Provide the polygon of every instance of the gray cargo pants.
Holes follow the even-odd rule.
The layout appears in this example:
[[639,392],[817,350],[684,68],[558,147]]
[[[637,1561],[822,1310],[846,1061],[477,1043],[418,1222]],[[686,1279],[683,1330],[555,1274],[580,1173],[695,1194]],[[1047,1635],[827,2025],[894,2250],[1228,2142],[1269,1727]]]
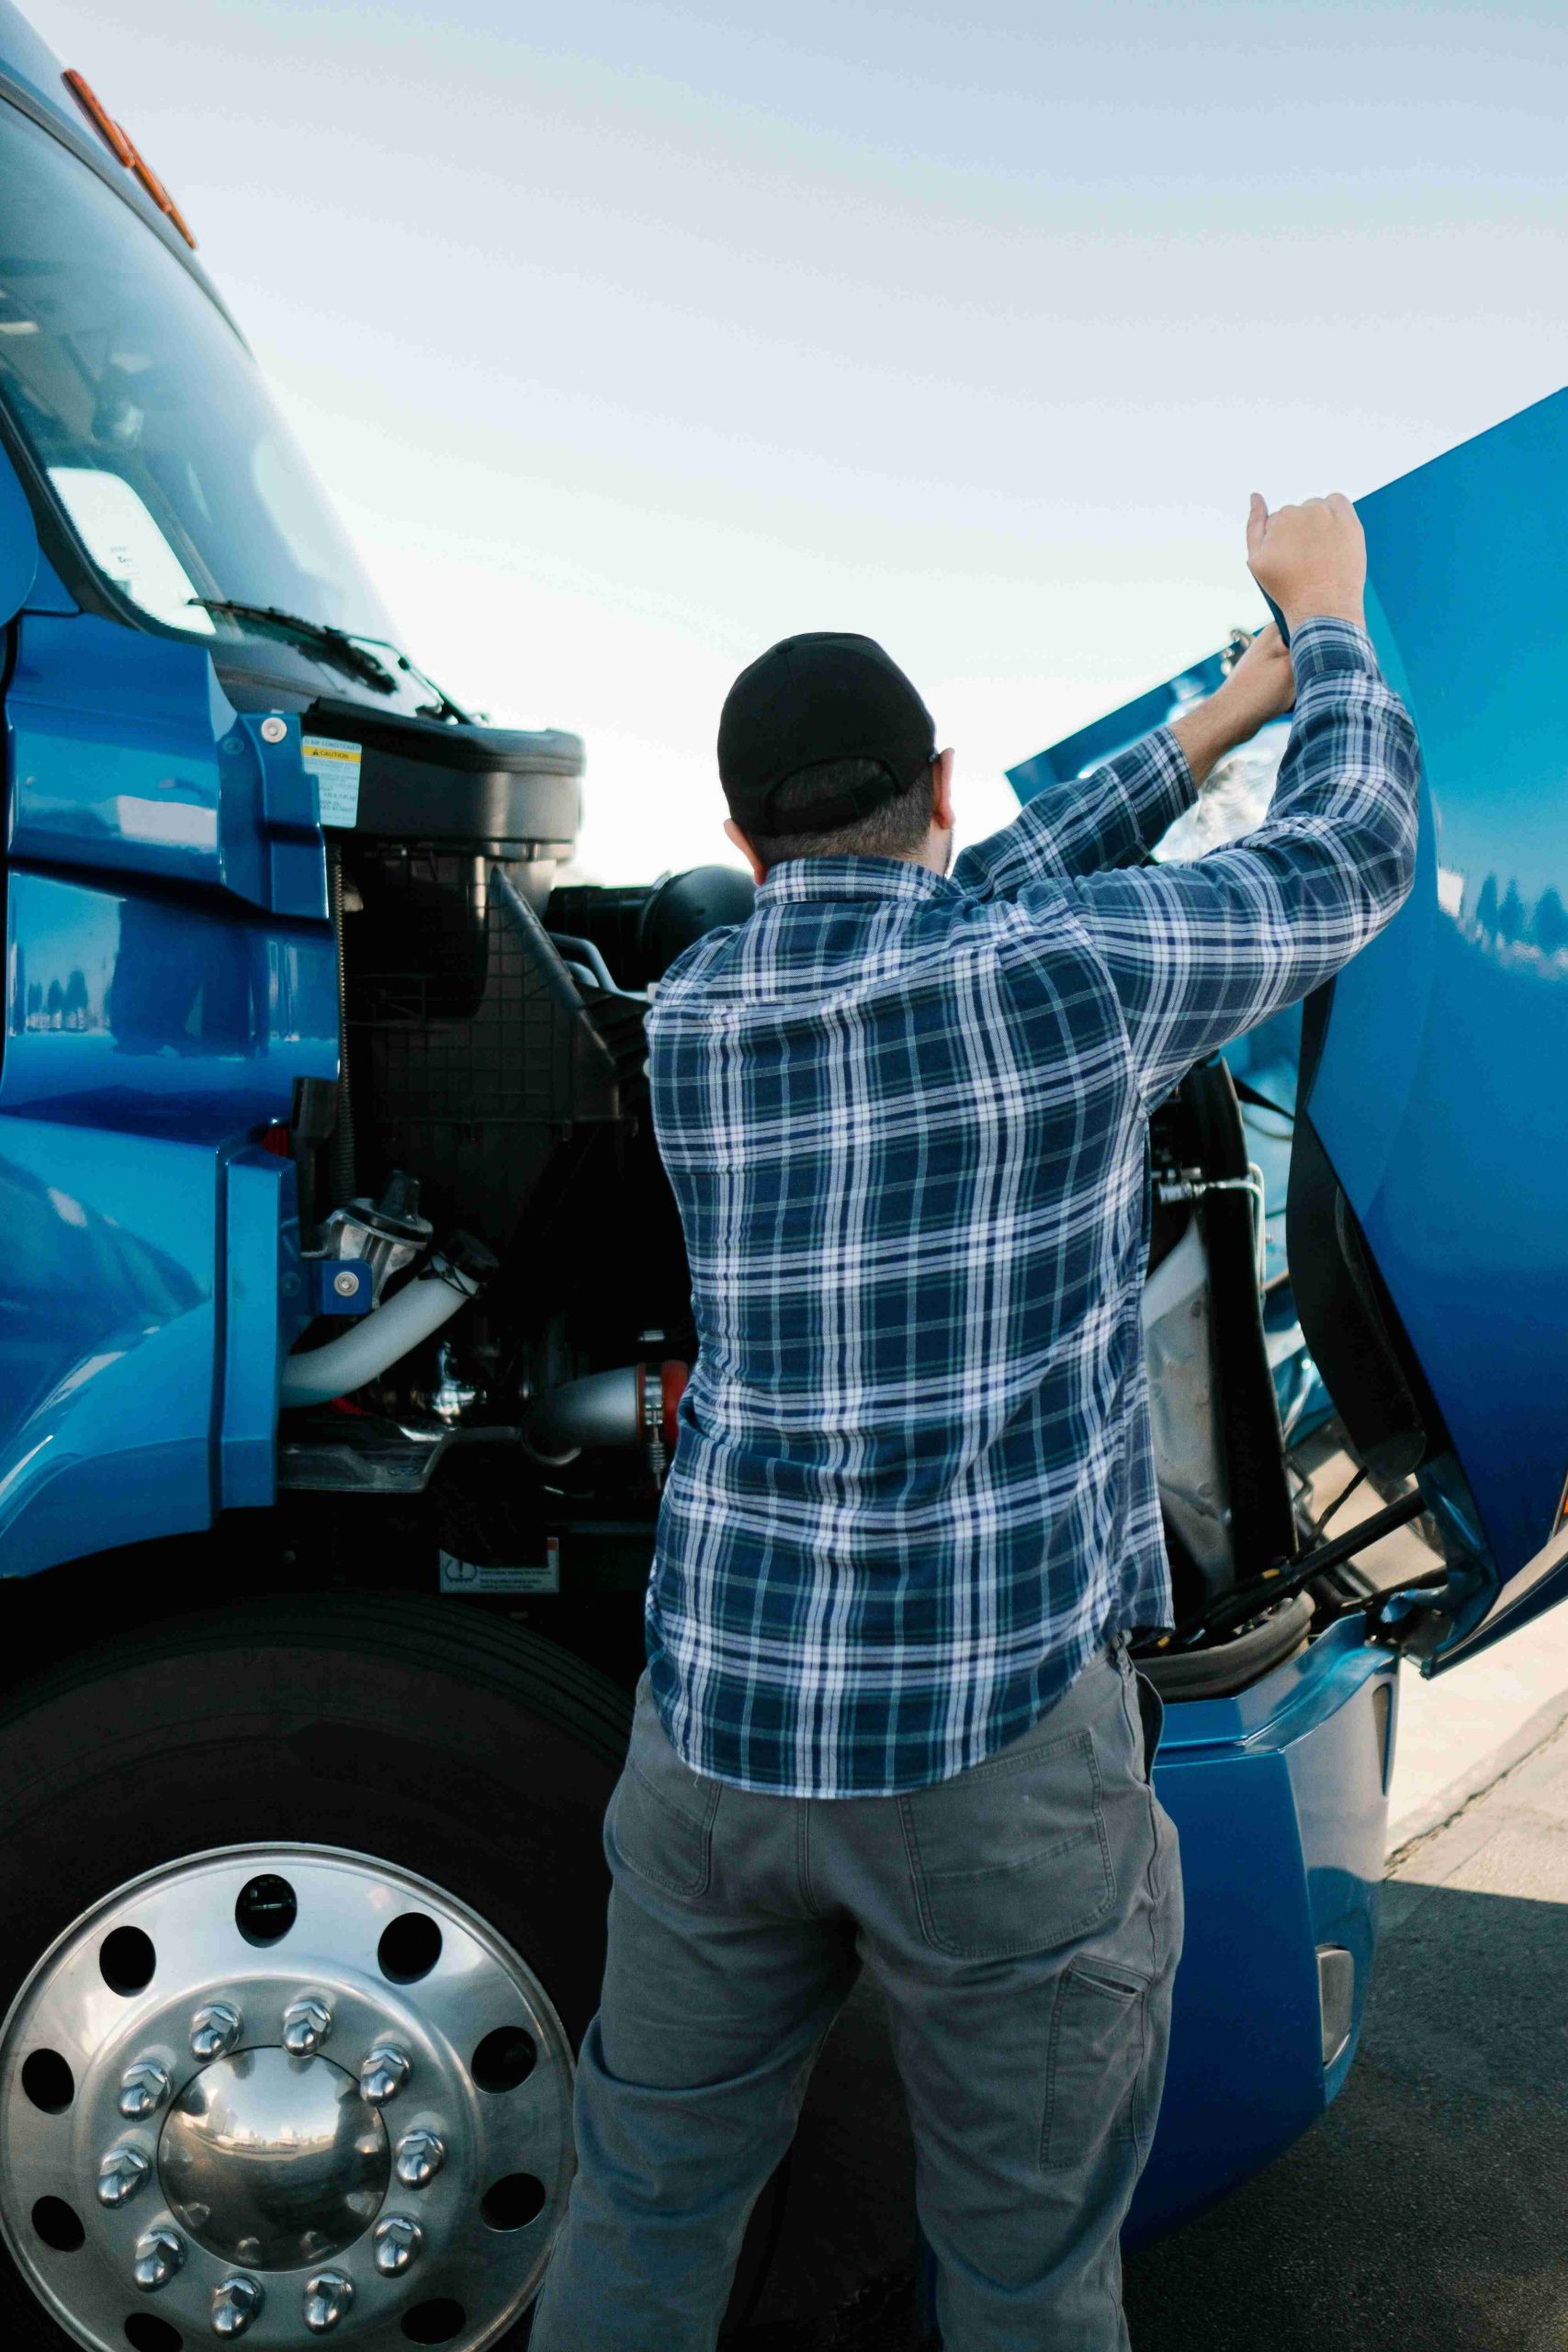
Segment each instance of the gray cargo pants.
[[741,1792],[694,1774],[674,1754],[642,1684],[626,1767],[607,1813],[605,1841],[614,1880],[603,2004],[582,2043],[575,2099],[579,2174],[534,2324],[531,2352],[712,2352],[750,2210],[789,2143],[813,2059],[863,1965],[884,1990],[915,2132],[919,2215],[938,2263],[938,2314],[946,2352],[1125,2352],[1118,2233],[1150,2145],[1162,2088],[1182,1918],[1177,1838],[1147,1780],[1138,1683],[1121,1648],[1095,1658],[1063,1700],[1017,1741],[958,1777],[901,1796],[807,1801]]

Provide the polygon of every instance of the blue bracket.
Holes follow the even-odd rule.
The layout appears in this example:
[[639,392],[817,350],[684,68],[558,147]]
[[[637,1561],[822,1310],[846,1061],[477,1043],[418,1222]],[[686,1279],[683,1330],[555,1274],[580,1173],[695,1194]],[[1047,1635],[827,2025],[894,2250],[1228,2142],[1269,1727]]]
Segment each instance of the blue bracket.
[[308,1312],[314,1316],[359,1317],[369,1311],[373,1304],[371,1270],[367,1261],[358,1259],[308,1256],[302,1260]]
[[294,714],[273,713],[261,717],[250,713],[236,718],[232,737],[244,742],[258,763],[262,788],[262,816],[269,863],[269,902],[276,913],[320,922],[328,919],[324,845],[320,827],[317,785],[302,763],[300,721]]

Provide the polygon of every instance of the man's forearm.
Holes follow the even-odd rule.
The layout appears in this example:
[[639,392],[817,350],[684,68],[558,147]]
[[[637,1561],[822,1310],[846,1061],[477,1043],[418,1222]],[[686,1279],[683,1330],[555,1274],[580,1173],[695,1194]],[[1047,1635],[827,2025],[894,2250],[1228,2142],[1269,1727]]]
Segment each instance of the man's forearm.
[[1223,690],[1170,723],[1169,730],[1179,743],[1187,761],[1195,786],[1201,787],[1217,762],[1248,738],[1247,733],[1237,733],[1235,714],[1225,707]]
[[1258,729],[1290,708],[1295,688],[1290,659],[1277,629],[1270,625],[1259,632],[1215,694],[1172,723],[1170,729],[1188,762],[1195,786],[1201,786],[1217,762],[1256,734]]

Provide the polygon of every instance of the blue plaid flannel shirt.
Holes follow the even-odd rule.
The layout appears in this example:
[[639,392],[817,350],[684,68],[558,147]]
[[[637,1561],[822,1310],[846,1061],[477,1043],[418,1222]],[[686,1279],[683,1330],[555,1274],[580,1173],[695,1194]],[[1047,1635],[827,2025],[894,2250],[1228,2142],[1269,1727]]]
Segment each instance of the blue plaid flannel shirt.
[[898,1792],[951,1777],[1029,1727],[1111,1637],[1170,1623],[1170,1596],[1151,1447],[1139,1313],[1148,1227],[1147,1114],[1195,1062],[1331,977],[1394,912],[1412,886],[1418,759],[1411,724],[1358,628],[1314,619],[1293,638],[1297,712],[1267,822],[1247,839],[1187,864],[1128,867],[1194,798],[1181,749],[1163,729],[1086,778],[1043,794],[943,878],[912,863],[857,856],[786,862],[769,874],[748,922],[707,935],[671,969],[649,1021],[654,1122],[688,1243],[699,1348],[662,1508],[647,1611],[651,1690],[667,1735],[690,1767],[745,1790],[826,1797]]

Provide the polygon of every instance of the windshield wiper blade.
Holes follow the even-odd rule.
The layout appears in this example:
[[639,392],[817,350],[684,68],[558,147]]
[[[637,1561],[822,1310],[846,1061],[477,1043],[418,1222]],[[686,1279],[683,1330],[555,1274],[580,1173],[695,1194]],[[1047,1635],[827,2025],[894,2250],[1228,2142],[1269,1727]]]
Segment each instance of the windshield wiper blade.
[[467,725],[473,724],[473,716],[457,705],[434,679],[391,641],[353,633],[353,643],[389,654],[397,667],[429,690],[434,699],[433,704],[420,707],[416,715]]
[[397,682],[391,671],[365,644],[343,629],[274,607],[222,599],[196,596],[188,600],[208,611],[237,620],[261,624],[287,640],[291,639],[321,653],[349,674],[384,695],[395,693]]
[[397,681],[392,670],[378,657],[383,653],[390,656],[392,664],[424,686],[434,698],[432,704],[421,707],[416,715],[466,725],[473,723],[470,716],[435,681],[391,641],[354,632],[272,607],[220,599],[195,597],[189,600],[209,611],[271,625],[276,633],[323,650],[352,674],[384,693],[396,692]]

